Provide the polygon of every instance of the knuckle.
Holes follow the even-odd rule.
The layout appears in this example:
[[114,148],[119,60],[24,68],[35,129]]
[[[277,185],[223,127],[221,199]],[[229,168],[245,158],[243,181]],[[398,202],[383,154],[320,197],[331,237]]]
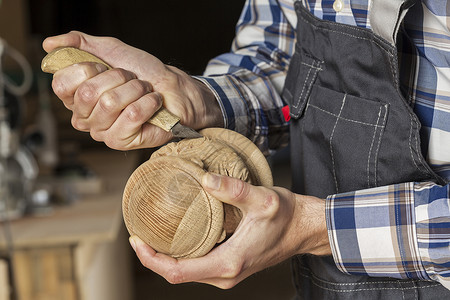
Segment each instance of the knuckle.
[[72,116],[71,120],[71,124],[73,127],[74,128],[80,131],[88,131],[89,128],[88,127],[86,123],[81,119],[74,116]]
[[61,80],[55,75],[55,76],[52,81],[52,88],[56,95],[60,98],[64,98],[71,95],[72,94],[69,88],[65,85],[63,81]]
[[79,87],[75,93],[75,97],[82,102],[86,103],[90,103],[95,102],[98,97],[97,87],[94,85],[87,82],[83,82]]
[[146,98],[146,105],[147,105],[149,110],[155,111],[159,109],[162,104],[162,102],[161,98],[158,94],[154,93],[149,93],[143,96],[144,97]]
[[133,123],[142,121],[143,115],[144,113],[136,103],[135,101],[127,106],[123,112],[125,117],[128,121],[133,122]]
[[104,144],[108,147],[112,149],[120,150],[121,149],[117,149],[117,147],[115,143],[113,143],[115,142],[109,139],[105,139],[104,141],[103,139]]
[[243,267],[242,263],[231,261],[223,265],[222,276],[224,278],[230,279],[234,279],[238,277],[241,274]]
[[182,272],[176,269],[171,269],[165,277],[168,282],[172,284],[178,284],[184,282],[183,280],[183,276]]
[[112,149],[127,151],[125,150],[131,150],[126,147],[124,147],[120,141],[115,137],[108,135],[107,134],[104,138],[103,143],[104,141],[105,145]]
[[262,201],[262,208],[265,213],[269,216],[273,216],[276,215],[280,208],[280,198],[278,194],[273,191],[272,192],[266,193],[265,196],[264,201]]
[[91,137],[96,141],[100,142],[104,140],[103,135],[102,136],[101,132],[95,130],[91,130],[90,133]]
[[233,180],[232,187],[232,194],[234,198],[238,199],[242,199],[246,197],[248,195],[249,191],[249,187],[244,181],[238,180]]
[[103,37],[100,39],[104,39],[105,43],[112,45],[116,45],[122,43],[118,38],[112,37]]
[[110,76],[112,76],[113,80],[117,82],[124,83],[130,80],[135,78],[135,76],[130,72],[120,68],[116,68],[109,71]]
[[144,81],[137,79],[133,79],[129,81],[129,83],[132,87],[134,89],[138,91],[142,94],[144,94],[150,91],[151,90],[149,84],[145,81]]
[[230,289],[236,286],[238,282],[234,280],[228,280],[221,282],[217,284],[217,287],[221,289],[226,290]]
[[114,44],[120,43],[120,40],[114,37],[110,37],[109,39],[111,40],[111,43],[116,43]]
[[76,118],[73,116],[72,115],[71,122],[72,127],[78,130],[81,130],[81,126],[78,118]]
[[116,111],[118,108],[118,104],[119,102],[117,93],[112,90],[103,93],[100,97],[98,101],[100,108],[104,111],[108,113]]
[[79,72],[82,73],[78,76],[81,78],[83,78],[87,79],[93,77],[95,73],[92,71],[94,70],[92,65],[90,64],[79,64],[77,67]]

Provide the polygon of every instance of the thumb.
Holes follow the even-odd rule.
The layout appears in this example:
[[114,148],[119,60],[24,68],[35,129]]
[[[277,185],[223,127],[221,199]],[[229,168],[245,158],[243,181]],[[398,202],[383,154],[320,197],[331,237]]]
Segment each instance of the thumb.
[[[123,53],[117,53],[117,51],[111,51],[118,49],[123,48],[124,43],[115,38],[103,37],[97,37],[76,31],[72,31],[65,34],[49,37],[44,40],[42,44],[43,49],[47,52],[50,52],[55,49],[61,47],[71,47],[80,49],[88,52],[105,61],[108,65],[113,65],[109,62],[116,62],[117,59],[123,57]],[[117,67],[115,63],[114,67]]]
[[252,209],[261,209],[261,205],[265,205],[265,199],[272,198],[274,193],[272,190],[258,186],[254,186],[241,180],[235,178],[209,173],[205,173],[202,178],[201,184],[206,191],[219,200],[223,202],[237,207],[243,211],[248,211]]
[[151,82],[158,80],[167,70],[162,62],[152,55],[144,51],[126,44],[118,39],[110,37],[101,37],[89,35],[78,31],[72,31],[65,34],[46,38],[43,42],[43,47],[45,51],[49,52],[58,47],[74,47],[88,52],[98,57],[114,68],[122,68],[133,72],[142,80],[147,80]]
[[[43,41],[42,46],[47,53],[59,47],[74,47],[88,52],[104,60],[105,62],[116,67],[117,63],[113,64],[109,62],[122,62],[126,56],[125,49],[128,51],[139,51],[115,38],[107,37],[101,37],[89,35],[85,33],[77,31],[70,31],[69,33],[48,37]],[[127,53],[130,55],[135,53]]]
[[101,38],[96,37],[77,31],[72,31],[68,33],[55,36],[47,37],[43,42],[43,47],[46,52],[49,52],[59,47],[73,47],[82,49],[89,52],[92,50],[92,44],[95,44],[95,40]]

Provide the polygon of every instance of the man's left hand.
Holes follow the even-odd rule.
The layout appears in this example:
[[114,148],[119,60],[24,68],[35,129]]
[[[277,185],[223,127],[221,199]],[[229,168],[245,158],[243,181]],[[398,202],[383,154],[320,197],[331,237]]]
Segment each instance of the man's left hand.
[[254,186],[234,178],[207,173],[202,179],[202,184],[205,190],[218,199],[224,202],[237,207],[242,211],[243,217],[237,229],[229,239],[212,250],[204,257],[189,259],[176,259],[155,251],[136,236],[130,237],[130,242],[142,264],[162,276],[171,283],[198,282],[205,283],[225,289],[231,288],[247,277],[266,268],[277,264],[297,254],[309,253],[317,255],[330,255],[331,251],[328,239],[325,217],[325,201],[314,197],[295,194],[286,189],[277,187],[269,188],[258,186]]

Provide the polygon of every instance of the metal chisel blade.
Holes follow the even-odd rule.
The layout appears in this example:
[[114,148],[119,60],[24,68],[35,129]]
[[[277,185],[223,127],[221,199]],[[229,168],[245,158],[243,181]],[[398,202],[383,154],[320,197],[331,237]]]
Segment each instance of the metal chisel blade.
[[177,123],[172,127],[171,131],[174,136],[174,137],[181,138],[200,138],[203,136],[193,129],[189,127],[184,126],[179,123]]

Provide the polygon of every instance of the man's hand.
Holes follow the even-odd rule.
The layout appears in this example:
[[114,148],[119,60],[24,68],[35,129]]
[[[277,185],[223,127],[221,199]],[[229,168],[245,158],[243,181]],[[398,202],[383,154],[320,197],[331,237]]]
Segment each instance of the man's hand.
[[223,126],[220,108],[211,91],[201,83],[175,67],[167,66],[150,54],[125,44],[115,38],[90,36],[80,32],[71,32],[67,34],[47,38],[43,43],[43,48],[48,52],[58,47],[69,46],[79,48],[96,55],[114,68],[108,71],[103,65],[92,63],[83,63],[70,66],[55,73],[52,85],[54,92],[73,113],[72,124],[78,130],[90,132],[93,139],[104,142],[113,149],[124,150],[159,146],[170,140],[172,135],[157,127],[145,122],[161,107],[163,101],[166,108],[181,119],[181,123],[195,129],[218,126]]
[[155,251],[134,235],[129,241],[143,265],[159,274],[171,283],[196,282],[206,283],[222,288],[230,288],[252,274],[261,270],[279,263],[293,255],[307,253],[319,255],[326,255],[331,254],[328,238],[325,217],[325,201],[317,198],[297,195],[284,188],[269,188],[253,186],[242,181],[230,177],[208,174],[202,178],[202,184],[205,190],[222,201],[240,208],[243,213],[243,219],[234,233],[227,241],[215,248],[204,257],[192,259],[175,259]]

